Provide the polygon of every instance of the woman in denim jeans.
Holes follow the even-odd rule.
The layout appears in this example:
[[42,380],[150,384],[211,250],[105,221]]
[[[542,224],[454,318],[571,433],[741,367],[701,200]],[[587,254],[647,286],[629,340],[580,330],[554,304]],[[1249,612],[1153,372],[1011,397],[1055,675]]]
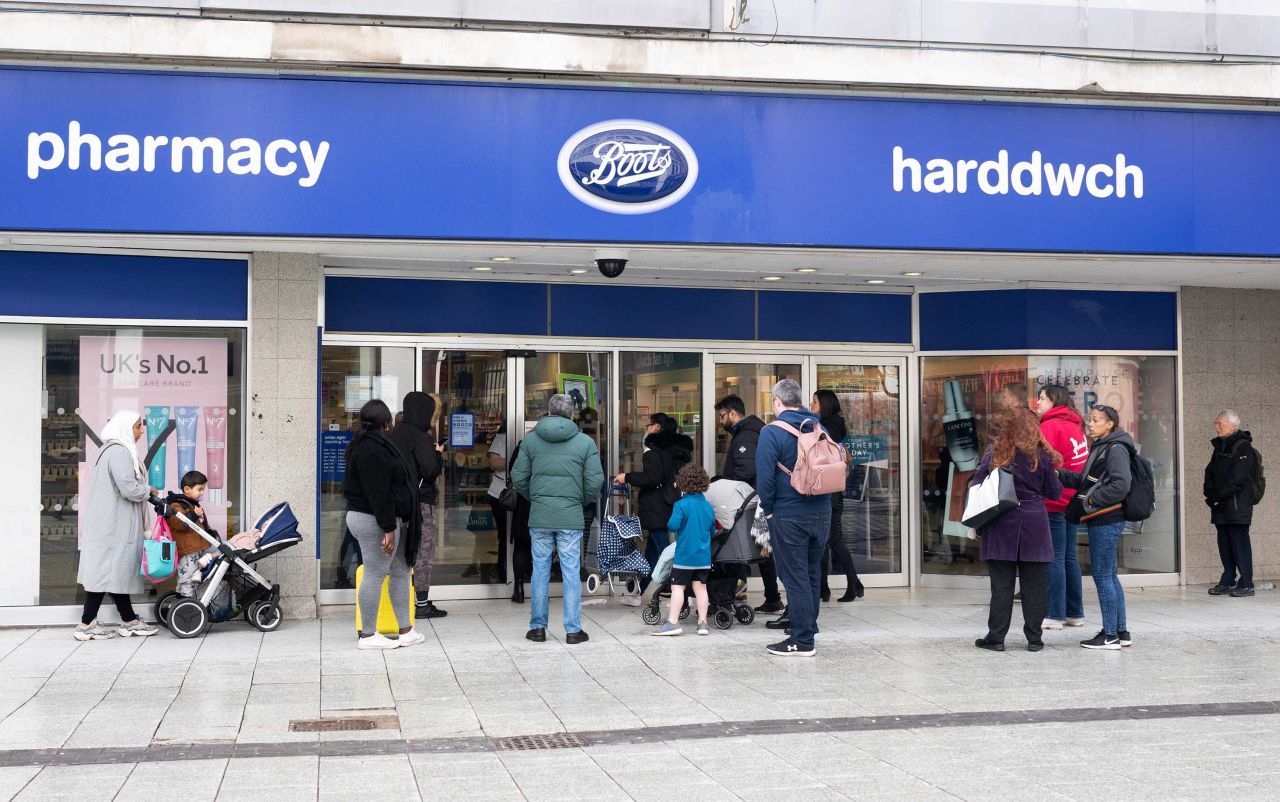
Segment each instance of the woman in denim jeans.
[[[1083,626],[1082,574],[1077,555],[1077,525],[1066,521],[1065,512],[1075,494],[1073,490],[1064,490],[1062,498],[1045,501],[1053,544],[1055,560],[1049,567],[1047,614],[1042,625],[1044,630],[1061,630],[1063,626],[1078,627]],[[1062,456],[1064,469],[1082,471],[1090,454],[1081,415],[1073,408],[1069,391],[1061,384],[1049,384],[1040,388],[1037,397],[1037,412],[1040,418],[1040,429],[1046,441]]]
[[1127,629],[1124,591],[1117,574],[1117,549],[1125,527],[1124,503],[1131,486],[1130,450],[1134,448],[1133,439],[1119,428],[1119,413],[1112,407],[1097,404],[1090,412],[1086,426],[1093,443],[1088,461],[1080,473],[1059,469],[1059,475],[1063,484],[1078,491],[1069,511],[1068,519],[1076,517],[1088,526],[1091,572],[1097,589],[1104,627],[1092,638],[1081,642],[1082,647],[1091,649],[1118,650],[1131,644],[1131,636]]

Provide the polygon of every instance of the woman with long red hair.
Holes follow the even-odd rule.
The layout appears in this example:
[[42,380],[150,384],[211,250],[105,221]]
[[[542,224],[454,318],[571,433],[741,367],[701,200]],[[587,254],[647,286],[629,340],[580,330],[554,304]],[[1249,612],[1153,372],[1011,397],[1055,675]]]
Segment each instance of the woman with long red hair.
[[1043,649],[1041,625],[1047,609],[1049,568],[1055,557],[1045,501],[1059,499],[1063,489],[1054,469],[1062,464],[1062,457],[1043,437],[1035,414],[1024,407],[1007,411],[1000,416],[998,434],[984,455],[979,468],[971,480],[971,486],[978,486],[994,470],[1009,468],[1012,474],[1019,505],[979,529],[981,558],[987,563],[992,593],[987,635],[974,643],[977,647],[997,651],[1005,651],[1004,641],[1011,622],[1015,582],[1020,579],[1025,633],[1029,652]]

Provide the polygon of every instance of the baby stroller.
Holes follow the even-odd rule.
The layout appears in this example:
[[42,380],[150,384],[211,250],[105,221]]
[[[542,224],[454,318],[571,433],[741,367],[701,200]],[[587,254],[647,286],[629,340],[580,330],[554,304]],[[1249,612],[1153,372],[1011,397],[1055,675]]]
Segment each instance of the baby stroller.
[[[197,596],[190,598],[173,591],[160,598],[155,607],[157,620],[178,638],[192,638],[203,634],[212,624],[230,620],[242,609],[245,621],[264,633],[279,629],[283,619],[279,603],[281,589],[251,568],[251,564],[291,547],[302,541],[297,519],[286,502],[282,502],[260,517],[253,528],[261,535],[252,549],[238,549],[226,542],[220,542],[180,511],[171,513],[217,549],[217,555],[205,568]],[[214,600],[225,590],[229,598],[227,612],[218,616],[212,613]],[[154,497],[151,502],[158,515],[166,514],[164,501]]]
[[[747,483],[721,479],[711,483],[705,495],[716,513],[717,531],[711,542],[712,566],[707,582],[709,601],[708,617],[719,629],[728,630],[736,620],[743,624],[750,624],[755,618],[755,611],[749,604],[737,600],[737,586],[741,573],[741,566],[759,562],[763,559],[751,533],[757,503],[755,493]],[[661,619],[659,604],[661,596],[670,596],[669,564],[665,564],[661,585],[657,586],[641,616],[646,624],[656,624]],[[687,617],[692,599],[686,595],[686,607],[678,613],[681,620]]]
[[[637,542],[643,535],[638,517],[630,515],[630,497],[624,490],[610,495],[609,504],[603,517],[593,548],[589,545],[584,558],[584,567],[588,562],[588,558],[595,558],[596,569],[588,573],[585,580],[587,594],[594,593],[599,589],[602,579],[609,584],[611,594],[615,592],[613,582],[615,578],[625,581],[625,592],[629,595],[639,594],[640,579],[650,576],[651,569],[647,561],[637,548]],[[612,514],[615,510],[615,498],[620,496],[626,499],[626,512],[622,515]]]

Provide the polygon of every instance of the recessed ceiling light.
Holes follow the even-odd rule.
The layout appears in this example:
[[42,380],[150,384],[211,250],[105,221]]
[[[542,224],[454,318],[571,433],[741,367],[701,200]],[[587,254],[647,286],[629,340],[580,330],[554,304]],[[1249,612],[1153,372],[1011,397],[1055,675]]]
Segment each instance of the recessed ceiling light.
[[886,280],[882,279],[868,279],[866,283],[875,285],[884,284]]
[[570,274],[579,275],[589,272],[586,268],[575,268],[568,271]]
[[781,276],[766,276],[762,278],[763,281],[774,282],[783,280]]
[[493,268],[489,266],[474,266],[469,269],[476,272],[484,272],[491,271]]
[[494,262],[503,263],[512,262],[516,260],[512,257],[506,256],[496,256],[494,257],[490,257],[490,261]]
[[810,274],[818,272],[816,268],[808,267],[804,268],[799,268],[794,271],[802,274]]
[[919,277],[924,275],[924,272],[914,271],[909,271],[901,273],[902,276],[907,277]]

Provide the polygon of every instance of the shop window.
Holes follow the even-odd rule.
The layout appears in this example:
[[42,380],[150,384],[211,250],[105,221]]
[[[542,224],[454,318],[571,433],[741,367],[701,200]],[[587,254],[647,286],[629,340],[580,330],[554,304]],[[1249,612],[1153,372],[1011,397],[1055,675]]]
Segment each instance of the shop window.
[[[7,491],[0,505],[0,540],[10,558],[0,570],[0,605],[69,605],[81,603],[84,595],[76,580],[81,515],[92,502],[86,495],[99,447],[98,434],[115,411],[132,409],[147,420],[147,431],[137,449],[140,458],[153,446],[147,482],[163,490],[178,490],[182,474],[195,469],[209,477],[209,489],[203,504],[213,528],[232,536],[244,527],[249,513],[242,508],[243,490],[242,436],[244,335],[240,329],[146,328],[0,324],[0,361],[6,397],[0,407],[13,428],[15,449],[0,462],[0,480]],[[159,585],[150,595],[167,591],[171,583]]]
[[663,412],[676,419],[681,432],[691,437],[694,443],[694,464],[701,464],[703,412],[702,407],[702,355],[698,353],[672,352],[621,352],[621,378],[620,443],[619,470],[624,472],[639,469],[642,463],[644,430],[651,414]]
[[[978,556],[978,543],[959,520],[969,476],[992,438],[995,419],[1003,409],[1015,405],[1032,405],[1040,387],[1061,383],[1071,394],[1073,407],[1084,417],[1095,404],[1107,404],[1120,412],[1122,428],[1133,436],[1142,456],[1152,466],[1156,487],[1156,511],[1148,521],[1127,526],[1119,556],[1120,573],[1173,573],[1179,570],[1179,553],[1176,362],[1172,356],[1056,356],[986,355],[922,359],[922,571],[927,574],[986,575]],[[1076,546],[1083,569],[1088,570],[1087,530],[1080,526]]]

